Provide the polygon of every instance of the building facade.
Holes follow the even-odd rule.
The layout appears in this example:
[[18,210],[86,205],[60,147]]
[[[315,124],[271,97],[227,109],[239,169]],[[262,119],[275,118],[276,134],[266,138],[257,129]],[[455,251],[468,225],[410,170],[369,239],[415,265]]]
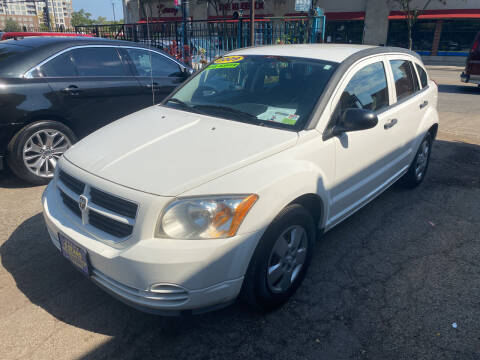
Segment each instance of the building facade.
[[[325,42],[347,43],[381,44],[408,47],[407,29],[404,16],[396,0],[314,0],[314,4],[322,9],[326,17]],[[434,0],[419,17],[413,32],[413,49],[424,55],[466,55],[475,36],[480,29],[480,0],[449,0],[445,3]],[[123,0],[125,22],[135,23],[146,19],[147,15],[152,21],[168,21],[181,20],[181,11],[174,0],[143,1],[139,0]],[[189,0],[190,15],[196,20],[227,18],[236,18],[240,15],[248,16],[250,11],[250,0]],[[255,5],[255,17],[308,16],[295,11],[295,0],[256,0]],[[421,7],[426,0],[414,0],[414,6]]]
[[21,29],[25,31],[37,31],[41,29],[46,30],[47,28],[45,21],[46,17],[44,13],[48,1],[48,12],[50,25],[50,29],[54,30],[67,29],[71,28],[71,18],[73,10],[72,5],[72,0],[25,0],[18,2],[10,0],[0,0],[0,30],[4,29],[7,19],[11,18],[19,24]]

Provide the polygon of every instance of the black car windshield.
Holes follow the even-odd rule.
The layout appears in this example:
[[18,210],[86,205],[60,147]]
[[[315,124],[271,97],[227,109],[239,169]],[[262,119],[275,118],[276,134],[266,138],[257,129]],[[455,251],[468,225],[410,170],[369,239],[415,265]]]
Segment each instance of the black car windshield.
[[215,61],[195,76],[184,86],[177,91],[164,105],[171,107],[237,121],[247,122],[259,125],[298,130],[304,127],[325,87],[335,70],[338,64],[326,61],[292,57],[268,56],[225,56]]

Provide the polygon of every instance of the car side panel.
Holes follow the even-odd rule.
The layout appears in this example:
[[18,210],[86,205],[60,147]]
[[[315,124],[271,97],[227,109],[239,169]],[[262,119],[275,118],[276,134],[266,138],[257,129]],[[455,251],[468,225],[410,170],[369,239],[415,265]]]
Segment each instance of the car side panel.
[[37,117],[46,114],[56,113],[58,110],[54,95],[45,80],[41,79],[7,78],[2,78],[0,81],[0,155],[6,153],[6,148],[12,137],[24,126]]

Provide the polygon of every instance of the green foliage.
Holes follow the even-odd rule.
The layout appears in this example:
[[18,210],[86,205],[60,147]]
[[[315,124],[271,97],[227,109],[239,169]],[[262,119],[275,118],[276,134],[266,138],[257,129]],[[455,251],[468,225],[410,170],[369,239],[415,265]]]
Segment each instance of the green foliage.
[[15,20],[11,18],[7,18],[5,25],[4,31],[9,32],[14,32],[21,31],[22,29],[20,25]]
[[118,21],[111,21],[107,20],[107,18],[100,16],[96,19],[92,18],[92,14],[88,12],[87,12],[83,9],[78,10],[80,11],[74,11],[72,14],[72,26],[91,25],[102,25],[119,24],[123,24],[123,19]]
[[91,19],[91,13],[85,11],[84,9],[79,9],[81,10],[72,12],[72,18],[71,22],[73,26],[88,25],[92,25],[93,23],[93,19]]

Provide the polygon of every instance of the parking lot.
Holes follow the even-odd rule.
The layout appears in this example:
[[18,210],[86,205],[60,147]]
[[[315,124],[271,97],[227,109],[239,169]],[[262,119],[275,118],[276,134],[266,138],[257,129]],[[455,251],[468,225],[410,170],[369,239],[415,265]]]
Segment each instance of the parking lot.
[[128,307],[109,296],[86,279],[65,260],[51,243],[41,215],[40,197],[44,187],[33,187],[19,181],[8,172],[0,172],[0,359],[146,359],[150,358],[179,359],[480,359],[480,325],[478,318],[480,293],[480,89],[459,83],[460,67],[430,67],[430,74],[439,84],[439,105],[441,124],[428,175],[421,186],[411,192],[396,185],[319,240],[314,259],[306,279],[294,298],[280,310],[267,314],[255,313],[240,303],[223,310],[193,317],[165,318],[144,314]]

